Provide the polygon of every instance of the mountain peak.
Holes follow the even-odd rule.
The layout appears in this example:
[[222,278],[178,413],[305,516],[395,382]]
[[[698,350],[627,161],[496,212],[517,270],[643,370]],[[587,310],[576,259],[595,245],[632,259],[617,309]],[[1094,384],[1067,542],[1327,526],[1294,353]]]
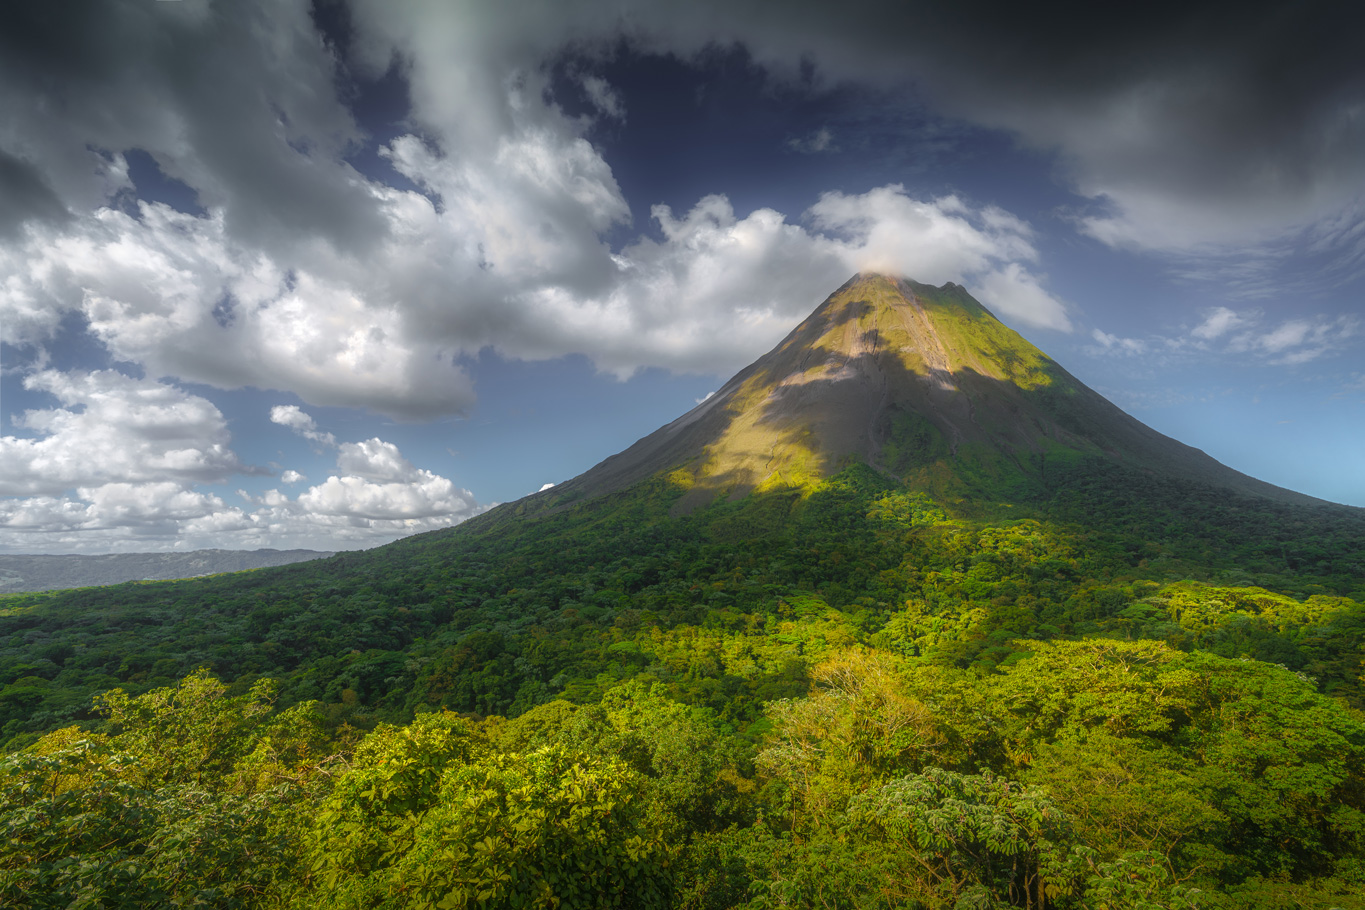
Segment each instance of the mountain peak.
[[1001,322],[957,283],[935,287],[891,274],[860,272],[835,291],[780,343],[688,413],[547,495],[598,495],[665,472],[672,483],[689,488],[676,507],[686,512],[721,496],[736,498],[767,489],[808,487],[855,462],[863,462],[897,480],[935,486],[967,474],[1019,477],[1046,488],[1049,468],[1097,457],[1158,474],[1176,475],[1280,499],[1310,500],[1228,469],[1202,453],[1149,429],[1079,382],[1044,353]]
[[[940,287],[924,285],[907,278],[880,273],[859,273],[830,295],[776,350],[792,345],[828,351],[832,360],[869,356],[897,359],[905,369],[942,385],[949,377],[967,370],[1027,388],[1050,384],[1055,364],[1038,349],[1004,325],[960,286],[950,282]],[[820,338],[812,339],[811,332],[824,330]]]

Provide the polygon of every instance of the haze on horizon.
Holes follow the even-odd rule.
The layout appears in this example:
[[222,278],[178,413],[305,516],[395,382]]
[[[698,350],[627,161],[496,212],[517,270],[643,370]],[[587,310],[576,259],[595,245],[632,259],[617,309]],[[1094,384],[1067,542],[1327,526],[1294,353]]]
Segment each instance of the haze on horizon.
[[1150,4],[1097,17],[993,3],[950,9],[923,3],[759,3],[539,2],[507,9],[471,2],[348,0],[89,0],[68,4],[9,4],[0,18],[0,551],[44,553],[252,547],[351,549],[443,526],[575,475],[681,414],[774,344],[854,272],[871,267],[936,285],[953,280],[1083,381],[1149,425],[1249,475],[1321,498],[1365,506],[1365,12],[1348,3]]

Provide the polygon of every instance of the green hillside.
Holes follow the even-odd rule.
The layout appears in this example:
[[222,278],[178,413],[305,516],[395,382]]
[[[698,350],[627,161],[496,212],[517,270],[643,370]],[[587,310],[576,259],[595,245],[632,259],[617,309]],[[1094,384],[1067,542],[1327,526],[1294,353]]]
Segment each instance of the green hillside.
[[1221,908],[1365,907],[1365,516],[1251,481],[1123,416],[957,290],[870,278],[851,281],[782,344],[701,408],[577,479],[453,529],[302,565],[201,579],[0,598],[0,827],[0,905],[20,907],[896,907]]

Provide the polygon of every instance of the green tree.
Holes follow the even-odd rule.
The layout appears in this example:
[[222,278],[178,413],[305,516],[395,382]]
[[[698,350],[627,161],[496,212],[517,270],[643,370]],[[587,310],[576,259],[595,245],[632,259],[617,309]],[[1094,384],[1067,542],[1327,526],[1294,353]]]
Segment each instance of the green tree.
[[544,747],[526,754],[496,756],[476,764],[451,770],[443,783],[439,804],[425,816],[416,831],[413,847],[395,867],[389,894],[391,906],[447,910],[471,908],[661,908],[669,905],[672,889],[671,863],[675,852],[649,824],[639,777],[628,767],[609,758],[575,755],[557,747]]
[[172,906],[250,907],[296,871],[292,865],[298,850],[296,808],[314,796],[326,742],[312,705],[301,705],[272,719],[264,684],[245,696],[228,697],[224,686],[201,670],[174,686],[133,697],[117,691],[101,699],[113,734],[90,734],[73,727],[57,731],[0,763],[0,905],[18,908],[144,908]]

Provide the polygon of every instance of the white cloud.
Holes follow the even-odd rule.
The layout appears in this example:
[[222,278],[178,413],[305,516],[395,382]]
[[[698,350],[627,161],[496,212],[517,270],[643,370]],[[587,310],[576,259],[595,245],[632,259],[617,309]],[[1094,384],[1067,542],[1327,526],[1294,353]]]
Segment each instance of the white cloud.
[[[407,418],[459,410],[473,398],[467,378],[453,363],[452,349],[424,338],[383,291],[365,284],[387,279],[332,251],[320,248],[307,257],[273,259],[276,253],[241,245],[227,237],[223,212],[197,219],[159,204],[143,205],[140,219],[106,207],[66,229],[31,231],[25,248],[7,261],[13,271],[0,277],[0,308],[20,314],[17,331],[5,340],[33,342],[40,331],[55,332],[61,312],[82,312],[95,336],[119,359],[144,365],[150,373],[230,388],[250,385],[289,390],[317,404],[361,406]],[[50,312],[46,326],[23,314]]]
[[[256,497],[244,495],[258,509],[248,517],[257,525],[271,526],[275,533],[289,536],[347,529],[347,539],[358,539],[362,528],[375,542],[418,531],[450,526],[485,510],[468,490],[458,488],[451,480],[413,465],[394,444],[375,437],[359,442],[337,442],[332,434],[319,431],[313,417],[294,405],[272,407],[270,419],[309,439],[337,449],[336,473],[292,499],[275,489]],[[285,471],[281,479],[286,484],[305,479],[296,471]]]
[[[491,344],[512,357],[550,357],[578,351],[620,375],[645,364],[719,372],[742,364],[844,277],[833,264],[892,267],[925,281],[960,280],[1003,314],[1031,325],[1069,330],[1067,308],[1045,289],[1028,227],[1000,209],[973,209],[950,198],[915,201],[893,186],[857,196],[830,193],[809,211],[813,227],[840,235],[834,243],[761,208],[741,218],[710,196],[681,218],[656,208],[666,243],[642,238],[613,257],[603,234],[628,222],[629,209],[603,153],[586,139],[591,119],[566,116],[551,96],[547,62],[563,52],[610,56],[612,42],[687,57],[716,42],[740,41],[780,81],[814,63],[814,86],[844,79],[887,86],[918,80],[935,103],[1063,154],[1079,192],[1111,207],[1080,222],[1107,243],[1186,249],[1278,232],[1340,206],[1360,177],[1360,118],[1348,95],[1312,110],[1242,86],[1230,61],[1258,53],[1238,29],[1198,34],[1231,52],[1226,59],[1134,47],[1110,80],[1042,78],[1093,62],[1065,41],[1022,68],[1009,63],[1017,43],[992,23],[856,3],[833,9],[801,4],[776,21],[757,4],[700,2],[683,11],[656,4],[573,1],[495,12],[464,4],[355,0],[351,65],[378,75],[396,61],[410,85],[412,130],[382,150],[397,171],[424,190],[412,193],[367,179],[345,162],[362,135],[336,88],[346,74],[316,32],[305,0],[234,3],[209,15],[204,3],[106,5],[61,31],[25,24],[84,66],[61,68],[18,53],[0,65],[6,174],[23,183],[33,216],[17,245],[0,246],[0,306],[7,340],[31,344],[50,338],[64,312],[79,311],[116,357],[144,365],[150,373],[231,388],[250,385],[294,392],[309,403],[360,407],[409,420],[465,412],[474,395],[457,359]],[[110,204],[131,186],[121,149],[148,150],[167,174],[191,186],[207,214],[199,219],[150,204],[127,213]],[[685,316],[702,295],[686,291],[636,354],[626,350],[618,326],[656,325],[661,290],[686,277],[722,291],[812,283],[786,302],[735,295]],[[620,95],[601,75],[573,74],[599,118],[624,118]],[[1303,121],[1305,139],[1294,140],[1243,113],[1277,103]],[[1308,239],[1360,255],[1359,213]],[[834,134],[825,126],[795,143],[809,152],[833,149]],[[28,103],[39,84],[63,111],[59,119]],[[704,319],[737,312],[737,324],[704,329]],[[729,282],[706,273],[725,266],[749,273]],[[783,269],[807,254],[814,258],[787,278]],[[1040,22],[1039,41],[1055,38]]]
[[424,475],[403,457],[397,446],[374,437],[359,443],[341,443],[337,463],[338,469],[348,474],[376,481],[408,482]]
[[420,532],[450,527],[489,508],[447,479],[420,469],[413,480],[403,483],[375,483],[356,476],[333,476],[293,498],[275,489],[250,498],[248,509],[227,506],[220,497],[184,488],[177,483],[111,484],[77,490],[74,496],[0,499],[0,549],[51,553],[133,551],[205,548],[304,548],[324,550],[369,548]]
[[[1361,323],[1358,317],[1317,315],[1294,318],[1267,325],[1261,312],[1253,310],[1239,312],[1220,306],[1207,310],[1204,319],[1184,335],[1151,336],[1161,356],[1232,356],[1274,366],[1295,366],[1339,353],[1360,333]],[[1147,341],[1123,338],[1094,329],[1091,337],[1098,343],[1086,350],[1093,356],[1117,353],[1144,354],[1152,350]]]
[[[543,358],[584,352],[601,368],[624,376],[643,366],[723,373],[737,369],[772,344],[854,271],[879,267],[935,284],[953,280],[975,288],[987,305],[1025,324],[1069,331],[1065,307],[1045,290],[1031,265],[1037,258],[1029,225],[996,208],[974,209],[953,196],[922,202],[895,184],[855,196],[827,193],[807,212],[813,232],[766,208],[739,219],[725,196],[707,196],[681,218],[665,205],[653,209],[664,239],[642,237],[612,256],[596,235],[625,212],[605,164],[579,139],[569,156],[533,142],[505,146],[506,181],[472,184],[467,170],[408,138],[395,144],[399,167],[439,194],[441,211],[419,194],[385,190],[394,241],[383,244],[363,267],[323,251],[312,258],[316,273],[232,244],[223,233],[221,215],[195,219],[159,205],[143,206],[142,221],[107,208],[77,230],[33,240],[20,270],[7,278],[5,304],[20,312],[74,309],[86,315],[92,331],[118,358],[142,364],[151,372],[227,388],[250,385],[291,391],[310,403],[358,407],[411,419],[464,411],[474,390],[454,359],[490,344],[512,357]],[[514,160],[527,154],[537,159],[519,171]]]
[[[394,444],[375,438],[356,443],[341,442],[318,430],[313,418],[294,405],[272,408],[271,420],[337,451],[337,473],[293,497],[274,489],[255,496],[239,491],[250,508],[229,507],[219,496],[194,488],[197,483],[220,482],[237,473],[258,471],[243,466],[232,453],[222,415],[207,401],[160,383],[133,379],[111,371],[70,375],[49,371],[29,380],[30,387],[56,394],[66,407],[25,412],[23,426],[40,434],[32,438],[4,437],[0,442],[0,490],[11,498],[0,499],[0,549],[84,552],[199,547],[303,547],[327,550],[375,546],[409,534],[453,525],[488,508],[447,478],[412,465]],[[293,469],[281,472],[286,485],[307,480]]]
[[[334,447],[337,443],[332,433],[325,433],[318,430],[315,420],[295,405],[280,405],[272,407],[270,414],[270,420],[274,423],[288,427],[303,437],[329,447]],[[286,483],[292,482],[286,479]]]
[[1332,318],[1321,316],[1288,320],[1269,328],[1251,327],[1229,339],[1228,351],[1263,357],[1275,365],[1299,365],[1339,351],[1344,344],[1359,333],[1361,321],[1351,316]]
[[103,527],[125,527],[143,522],[163,524],[196,518],[222,508],[223,501],[215,496],[185,489],[175,482],[163,481],[142,484],[120,483],[104,484],[98,487],[77,489],[78,497],[90,503],[89,514]]
[[[187,489],[175,481],[138,483],[110,483],[77,489],[74,496],[42,496],[0,500],[0,549],[40,549],[44,552],[164,549],[167,544],[184,544],[183,529],[224,509],[224,502],[217,496]],[[41,541],[41,548],[34,547],[35,541]],[[209,542],[198,546],[218,546]]]
[[26,388],[55,396],[60,406],[26,411],[15,424],[33,435],[0,437],[0,494],[11,498],[0,499],[0,547],[44,551],[158,548],[176,540],[185,524],[225,508],[219,496],[194,489],[196,484],[221,482],[236,474],[261,472],[242,463],[231,449],[225,420],[213,403],[161,382],[135,379],[111,370],[71,373],[48,370],[26,377]]
[[229,447],[230,439],[223,416],[211,402],[160,382],[133,379],[113,370],[68,374],[50,370],[27,376],[24,387],[56,396],[61,407],[27,410],[15,423],[35,435],[0,437],[0,495],[56,494],[78,486],[170,480],[183,484],[220,481],[248,469]]
[[[472,13],[467,5],[358,0],[355,7],[378,62],[397,50],[412,62],[415,108],[436,133],[467,143],[472,135],[491,133],[506,116],[487,100],[508,70],[530,70],[567,43],[592,54],[624,35],[639,48],[689,57],[710,44],[742,43],[758,65],[792,84],[853,82],[914,91],[943,112],[1015,134],[1030,146],[1057,152],[1075,190],[1107,210],[1081,218],[1083,227],[1107,243],[1170,251],[1264,239],[1337,212],[1359,194],[1365,170],[1365,109],[1355,65],[1361,21],[1348,4],[1327,9],[1273,10],[1279,40],[1267,41],[1264,26],[1270,7],[1256,7],[1239,19],[1136,6],[1125,9],[1118,24],[1042,14],[1020,15],[1016,6],[949,8],[867,2],[786,4],[780,17],[758,0],[700,0],[684,5],[637,2],[564,2],[535,4],[504,16]],[[1316,61],[1286,74],[1285,46],[1315,47]]]
[[1147,352],[1147,343],[1140,339],[1120,337],[1095,328],[1092,332],[1092,337],[1100,347],[1091,353],[1117,353],[1131,355],[1139,355]]
[[1043,289],[1039,278],[1025,265],[1038,260],[1031,227],[1015,216],[993,205],[975,210],[953,195],[926,202],[907,196],[900,185],[887,185],[857,196],[825,193],[809,212],[815,226],[844,238],[838,249],[842,257],[858,269],[899,272],[931,285],[955,280],[977,291],[983,302],[1011,318],[1033,326],[1068,331],[1072,328],[1064,304]]
[[480,511],[470,491],[458,489],[450,480],[422,470],[419,475],[405,482],[374,482],[358,476],[333,476],[297,497],[297,504],[311,515],[354,519],[404,522],[405,526],[442,527],[451,525]]
[[1220,306],[1211,310],[1203,321],[1190,333],[1193,337],[1204,340],[1213,340],[1245,324],[1246,319],[1227,307]]
[[1320,337],[1326,330],[1325,326],[1314,326],[1306,320],[1291,320],[1255,339],[1255,345],[1270,353],[1280,353],[1290,348],[1302,346],[1311,335]]
[[225,509],[186,525],[185,534],[217,535],[243,546],[269,539],[271,546],[295,546],[319,549],[340,549],[373,546],[412,534],[452,526],[489,508],[477,502],[471,492],[458,487],[449,479],[411,464],[394,444],[374,438],[358,443],[343,442],[338,445],[337,473],[293,497],[275,489],[247,498],[251,509]]
[[1065,305],[1042,287],[1041,277],[1030,272],[1020,262],[1008,262],[975,277],[973,290],[981,299],[1006,317],[1031,326],[1069,332],[1073,330]]
[[205,208],[226,210],[229,234],[269,248],[291,248],[320,238],[355,253],[377,239],[384,230],[373,199],[342,155],[362,136],[336,92],[337,64],[330,48],[318,38],[307,0],[247,0],[223,5],[187,0],[175,3],[91,3],[77,17],[13,17],[2,31],[0,57],[0,147],[36,166],[43,181],[64,207],[80,218],[101,206],[113,191],[131,186],[118,152],[136,147],[150,152],[167,174],[193,187]]

